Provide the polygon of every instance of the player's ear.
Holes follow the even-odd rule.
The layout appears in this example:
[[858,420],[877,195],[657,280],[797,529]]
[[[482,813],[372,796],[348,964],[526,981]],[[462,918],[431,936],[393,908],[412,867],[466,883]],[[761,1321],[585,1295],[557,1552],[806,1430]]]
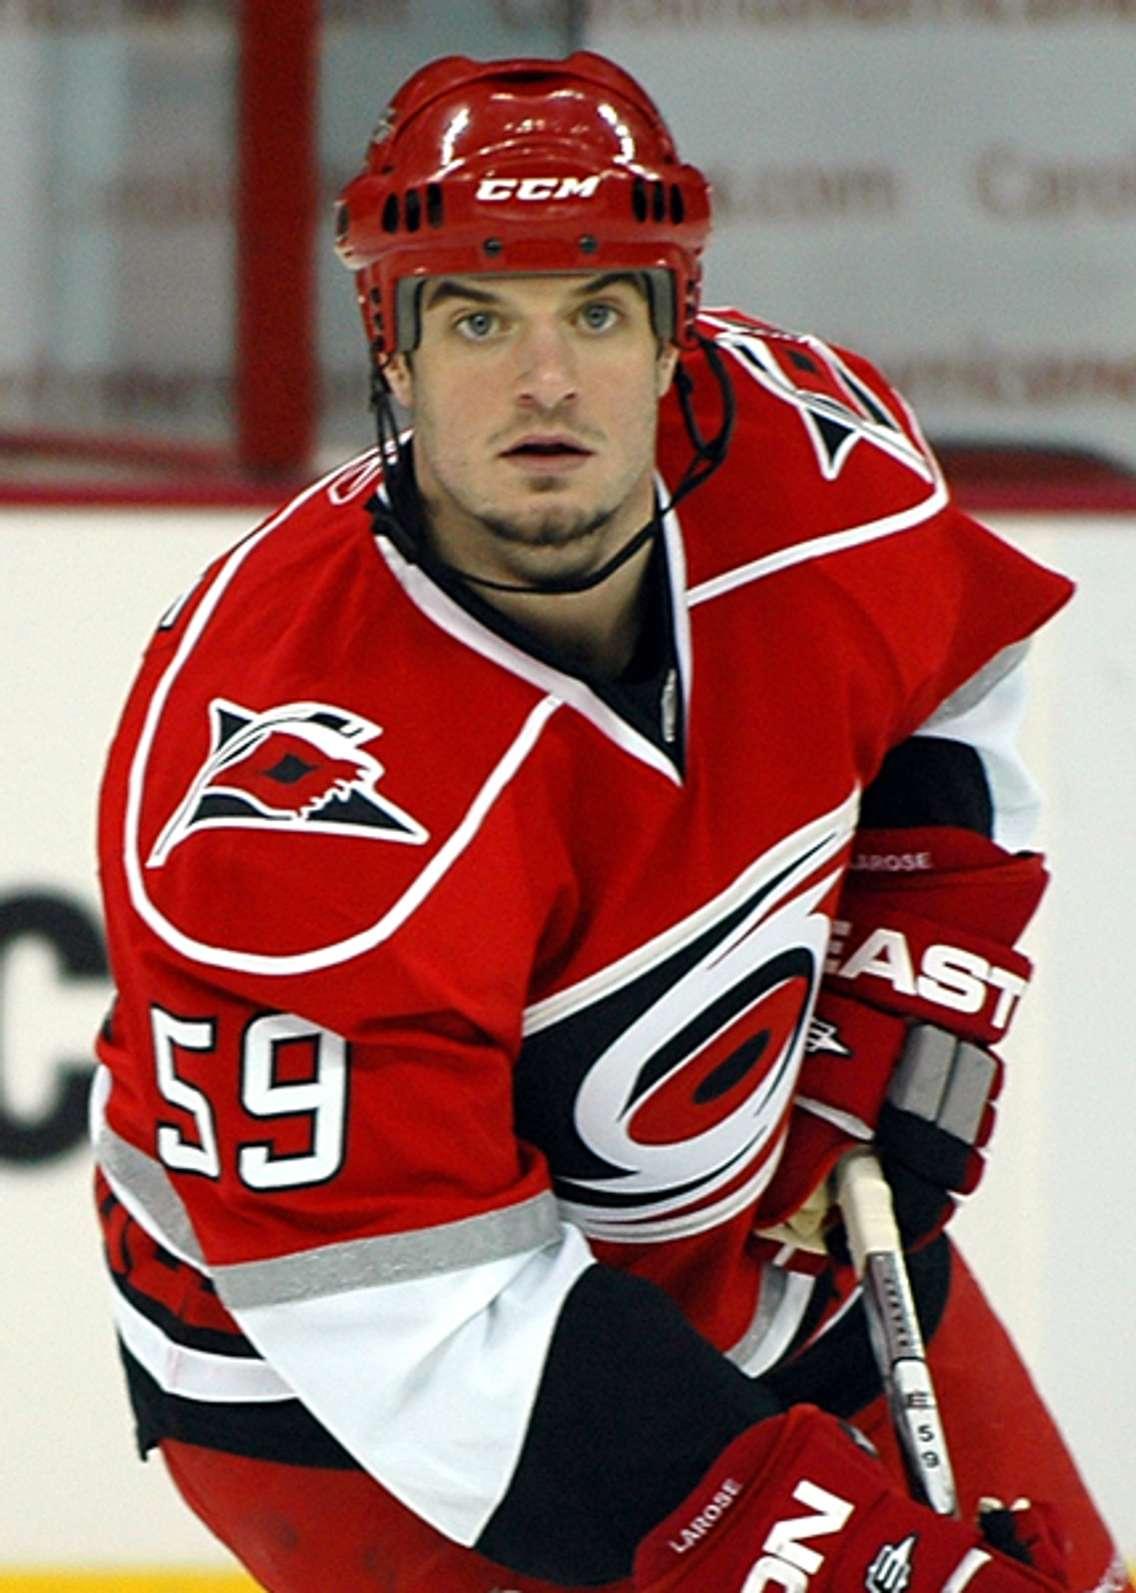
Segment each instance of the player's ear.
[[659,346],[656,364],[656,382],[657,394],[661,398],[669,387],[673,378],[678,359],[678,350],[676,346],[668,343]]
[[384,366],[383,374],[397,402],[405,409],[410,410],[413,406],[413,378],[409,359],[403,353],[397,353],[390,356]]

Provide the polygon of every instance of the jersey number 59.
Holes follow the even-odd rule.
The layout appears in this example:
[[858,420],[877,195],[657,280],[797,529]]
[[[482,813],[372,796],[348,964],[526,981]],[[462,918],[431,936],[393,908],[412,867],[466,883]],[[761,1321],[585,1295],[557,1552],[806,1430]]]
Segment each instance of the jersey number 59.
[[[243,1184],[257,1190],[282,1189],[325,1182],[338,1172],[344,1155],[347,1094],[347,1044],[341,1036],[288,1013],[268,1013],[253,1020],[244,1031],[240,1053],[239,1100],[246,1113],[259,1119],[309,1117],[308,1149],[298,1153],[280,1153],[269,1139],[243,1142],[236,1147],[236,1171]],[[174,1123],[161,1123],[156,1134],[159,1159],[172,1169],[219,1179],[223,1166],[213,1106],[203,1090],[178,1075],[176,1050],[213,1053],[217,1040],[214,1020],[182,1018],[153,1005],[151,1019],[158,1086],[164,1100],[192,1118],[197,1138],[190,1138]],[[312,1057],[312,1076],[303,1080],[285,1081],[277,1078],[279,1049],[295,1042],[305,1042]]]

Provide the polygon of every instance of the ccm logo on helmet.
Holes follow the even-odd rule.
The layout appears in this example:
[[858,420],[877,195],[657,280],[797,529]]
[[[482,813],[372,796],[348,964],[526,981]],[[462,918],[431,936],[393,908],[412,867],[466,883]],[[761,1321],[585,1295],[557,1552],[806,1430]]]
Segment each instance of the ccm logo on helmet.
[[484,202],[496,202],[514,199],[525,201],[543,201],[573,198],[588,199],[594,197],[602,178],[598,174],[582,178],[556,176],[516,178],[482,178],[476,192],[476,200]]
[[762,1557],[753,1564],[740,1593],[761,1593],[768,1588],[782,1589],[787,1593],[807,1593],[810,1578],[821,1568],[825,1557],[803,1540],[830,1535],[843,1529],[854,1509],[850,1502],[807,1480],[801,1480],[791,1497],[817,1513],[778,1521],[764,1540]]

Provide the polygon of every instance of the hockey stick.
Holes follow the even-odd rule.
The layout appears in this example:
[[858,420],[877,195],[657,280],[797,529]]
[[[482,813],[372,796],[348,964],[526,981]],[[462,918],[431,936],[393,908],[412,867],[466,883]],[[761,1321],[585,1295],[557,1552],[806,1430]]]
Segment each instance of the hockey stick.
[[855,1269],[860,1279],[872,1347],[883,1382],[894,1427],[914,1494],[940,1516],[958,1516],[958,1499],[937,1402],[894,1215],[890,1190],[874,1154],[866,1147],[858,1147],[844,1156],[834,1175],[835,1196],[843,1214]]

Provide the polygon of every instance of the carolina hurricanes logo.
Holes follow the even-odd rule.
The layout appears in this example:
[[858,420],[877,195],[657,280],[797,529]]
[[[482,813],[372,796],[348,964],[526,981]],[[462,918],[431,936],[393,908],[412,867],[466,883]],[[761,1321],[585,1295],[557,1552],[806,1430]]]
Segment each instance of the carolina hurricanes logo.
[[721,899],[666,935],[656,956],[640,953],[531,1013],[516,1078],[518,1127],[548,1155],[558,1199],[566,1216],[593,1238],[629,1242],[657,1241],[704,1231],[753,1203],[775,1170],[828,940],[829,920],[821,906],[838,878],[837,856],[853,832],[855,798],[797,833],[752,865]]
[[362,717],[333,706],[316,703],[292,703],[258,712],[219,697],[210,702],[210,752],[186,793],[163,828],[147,860],[148,867],[161,867],[175,847],[197,831],[217,827],[274,828],[360,836],[413,844],[428,841],[428,831],[376,789],[385,767],[361,745],[379,736],[381,728]]

